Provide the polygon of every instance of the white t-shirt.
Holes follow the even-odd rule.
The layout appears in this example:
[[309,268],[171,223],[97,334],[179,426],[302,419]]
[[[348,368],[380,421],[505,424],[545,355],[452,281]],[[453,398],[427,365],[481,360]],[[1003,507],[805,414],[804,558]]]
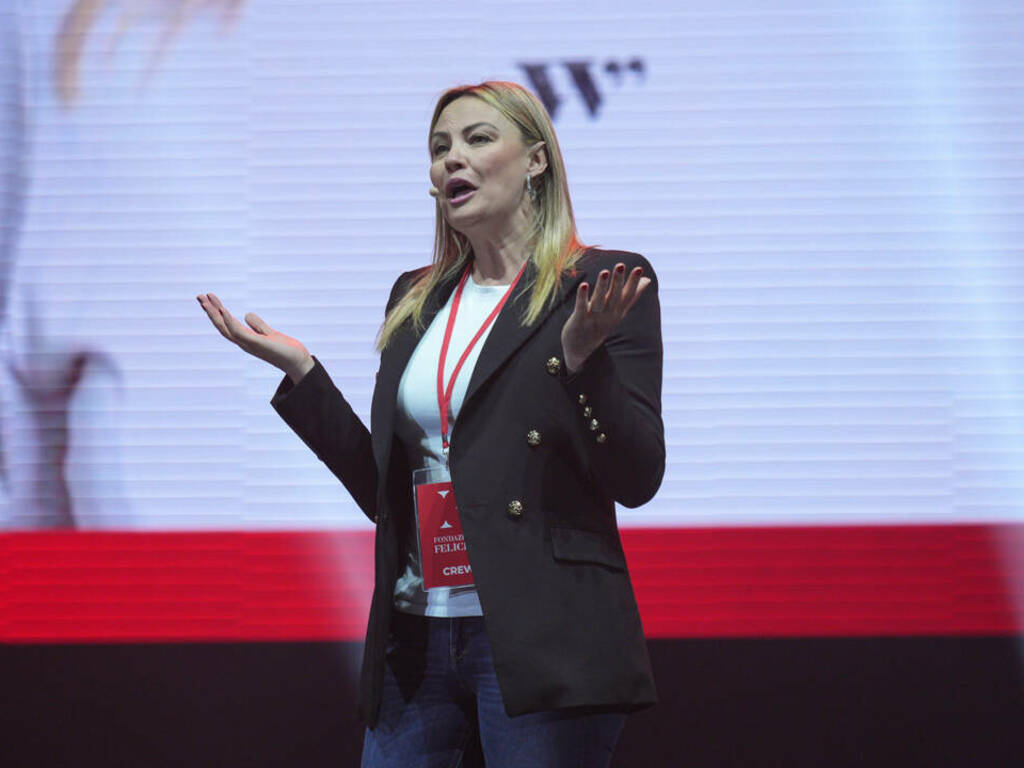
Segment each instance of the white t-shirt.
[[[446,305],[438,312],[411,356],[399,385],[397,400],[396,431],[406,450],[411,470],[443,467],[440,415],[437,394],[437,368],[443,339],[455,293],[454,290]],[[397,582],[394,595],[395,608],[403,612],[436,617],[481,616],[482,612],[475,586],[424,589],[415,540],[403,543],[406,566]],[[469,342],[508,289],[505,285],[485,286],[476,284],[471,276],[465,283],[446,358],[444,375],[446,383]],[[462,367],[454,385],[449,413],[449,443],[455,434],[453,424],[460,409],[477,360],[492,327],[493,321],[477,341]],[[414,525],[411,535],[416,536]]]

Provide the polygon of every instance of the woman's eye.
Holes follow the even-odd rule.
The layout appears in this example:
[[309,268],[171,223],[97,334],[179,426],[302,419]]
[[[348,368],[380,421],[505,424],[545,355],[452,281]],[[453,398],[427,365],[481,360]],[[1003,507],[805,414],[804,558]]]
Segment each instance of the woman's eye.
[[475,142],[478,140],[484,141],[488,141],[491,139],[485,135],[475,135],[470,138],[471,143]]
[[433,154],[436,156],[448,148],[444,145],[436,145],[433,149]]

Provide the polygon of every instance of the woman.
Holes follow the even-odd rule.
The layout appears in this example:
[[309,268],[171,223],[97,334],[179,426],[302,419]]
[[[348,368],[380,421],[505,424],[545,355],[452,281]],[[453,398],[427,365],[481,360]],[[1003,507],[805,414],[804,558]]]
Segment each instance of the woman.
[[661,338],[655,275],[639,254],[585,249],[577,239],[562,159],[549,118],[538,100],[517,84],[492,82],[446,91],[435,108],[429,135],[430,173],[437,214],[433,265],[398,277],[387,304],[369,432],[353,412],[314,356],[250,312],[245,318],[251,330],[235,320],[212,293],[197,297],[216,327],[230,340],[287,373],[272,400],[273,407],[343,483],[377,526],[374,592],[364,656],[359,710],[367,722],[363,766],[454,766],[476,728],[489,766],[607,766],[627,712],[657,701],[647,652],[615,520],[614,501],[633,507],[652,498],[664,471],[664,436],[660,414]]

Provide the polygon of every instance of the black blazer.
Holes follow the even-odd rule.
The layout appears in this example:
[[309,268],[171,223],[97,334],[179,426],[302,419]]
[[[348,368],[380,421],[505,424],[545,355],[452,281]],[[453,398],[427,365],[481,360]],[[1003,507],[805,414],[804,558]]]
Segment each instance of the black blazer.
[[[654,704],[657,698],[641,624],[616,523],[614,501],[631,508],[651,499],[661,483],[666,459],[661,415],[662,349],[656,275],[647,260],[638,254],[590,249],[563,280],[555,304],[528,328],[520,324],[537,273],[532,261],[484,343],[451,435],[449,468],[506,712],[511,716],[545,710],[587,706],[631,710]],[[396,396],[401,375],[419,339],[410,322],[398,331],[380,357],[369,432],[331,381],[320,362],[295,385],[285,376],[271,402],[276,411],[343,483],[368,517],[376,522],[375,582],[364,652],[359,711],[371,726],[377,720],[395,583],[402,566],[400,541],[412,531],[411,475],[403,446],[394,434]],[[572,377],[566,377],[560,333],[573,308],[576,287],[583,279],[593,286],[601,269],[611,269],[621,260],[629,270],[640,264],[652,283],[617,328]],[[426,303],[425,328],[448,299],[458,280],[454,278],[437,287]],[[396,280],[387,307],[393,306],[416,273],[410,271]]]

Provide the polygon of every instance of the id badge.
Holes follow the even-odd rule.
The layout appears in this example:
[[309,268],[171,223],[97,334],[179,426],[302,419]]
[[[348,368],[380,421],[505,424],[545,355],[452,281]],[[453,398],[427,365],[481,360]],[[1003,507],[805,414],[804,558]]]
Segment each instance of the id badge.
[[444,467],[418,469],[412,473],[421,571],[425,589],[440,587],[465,587],[474,583],[463,531],[449,474]]

